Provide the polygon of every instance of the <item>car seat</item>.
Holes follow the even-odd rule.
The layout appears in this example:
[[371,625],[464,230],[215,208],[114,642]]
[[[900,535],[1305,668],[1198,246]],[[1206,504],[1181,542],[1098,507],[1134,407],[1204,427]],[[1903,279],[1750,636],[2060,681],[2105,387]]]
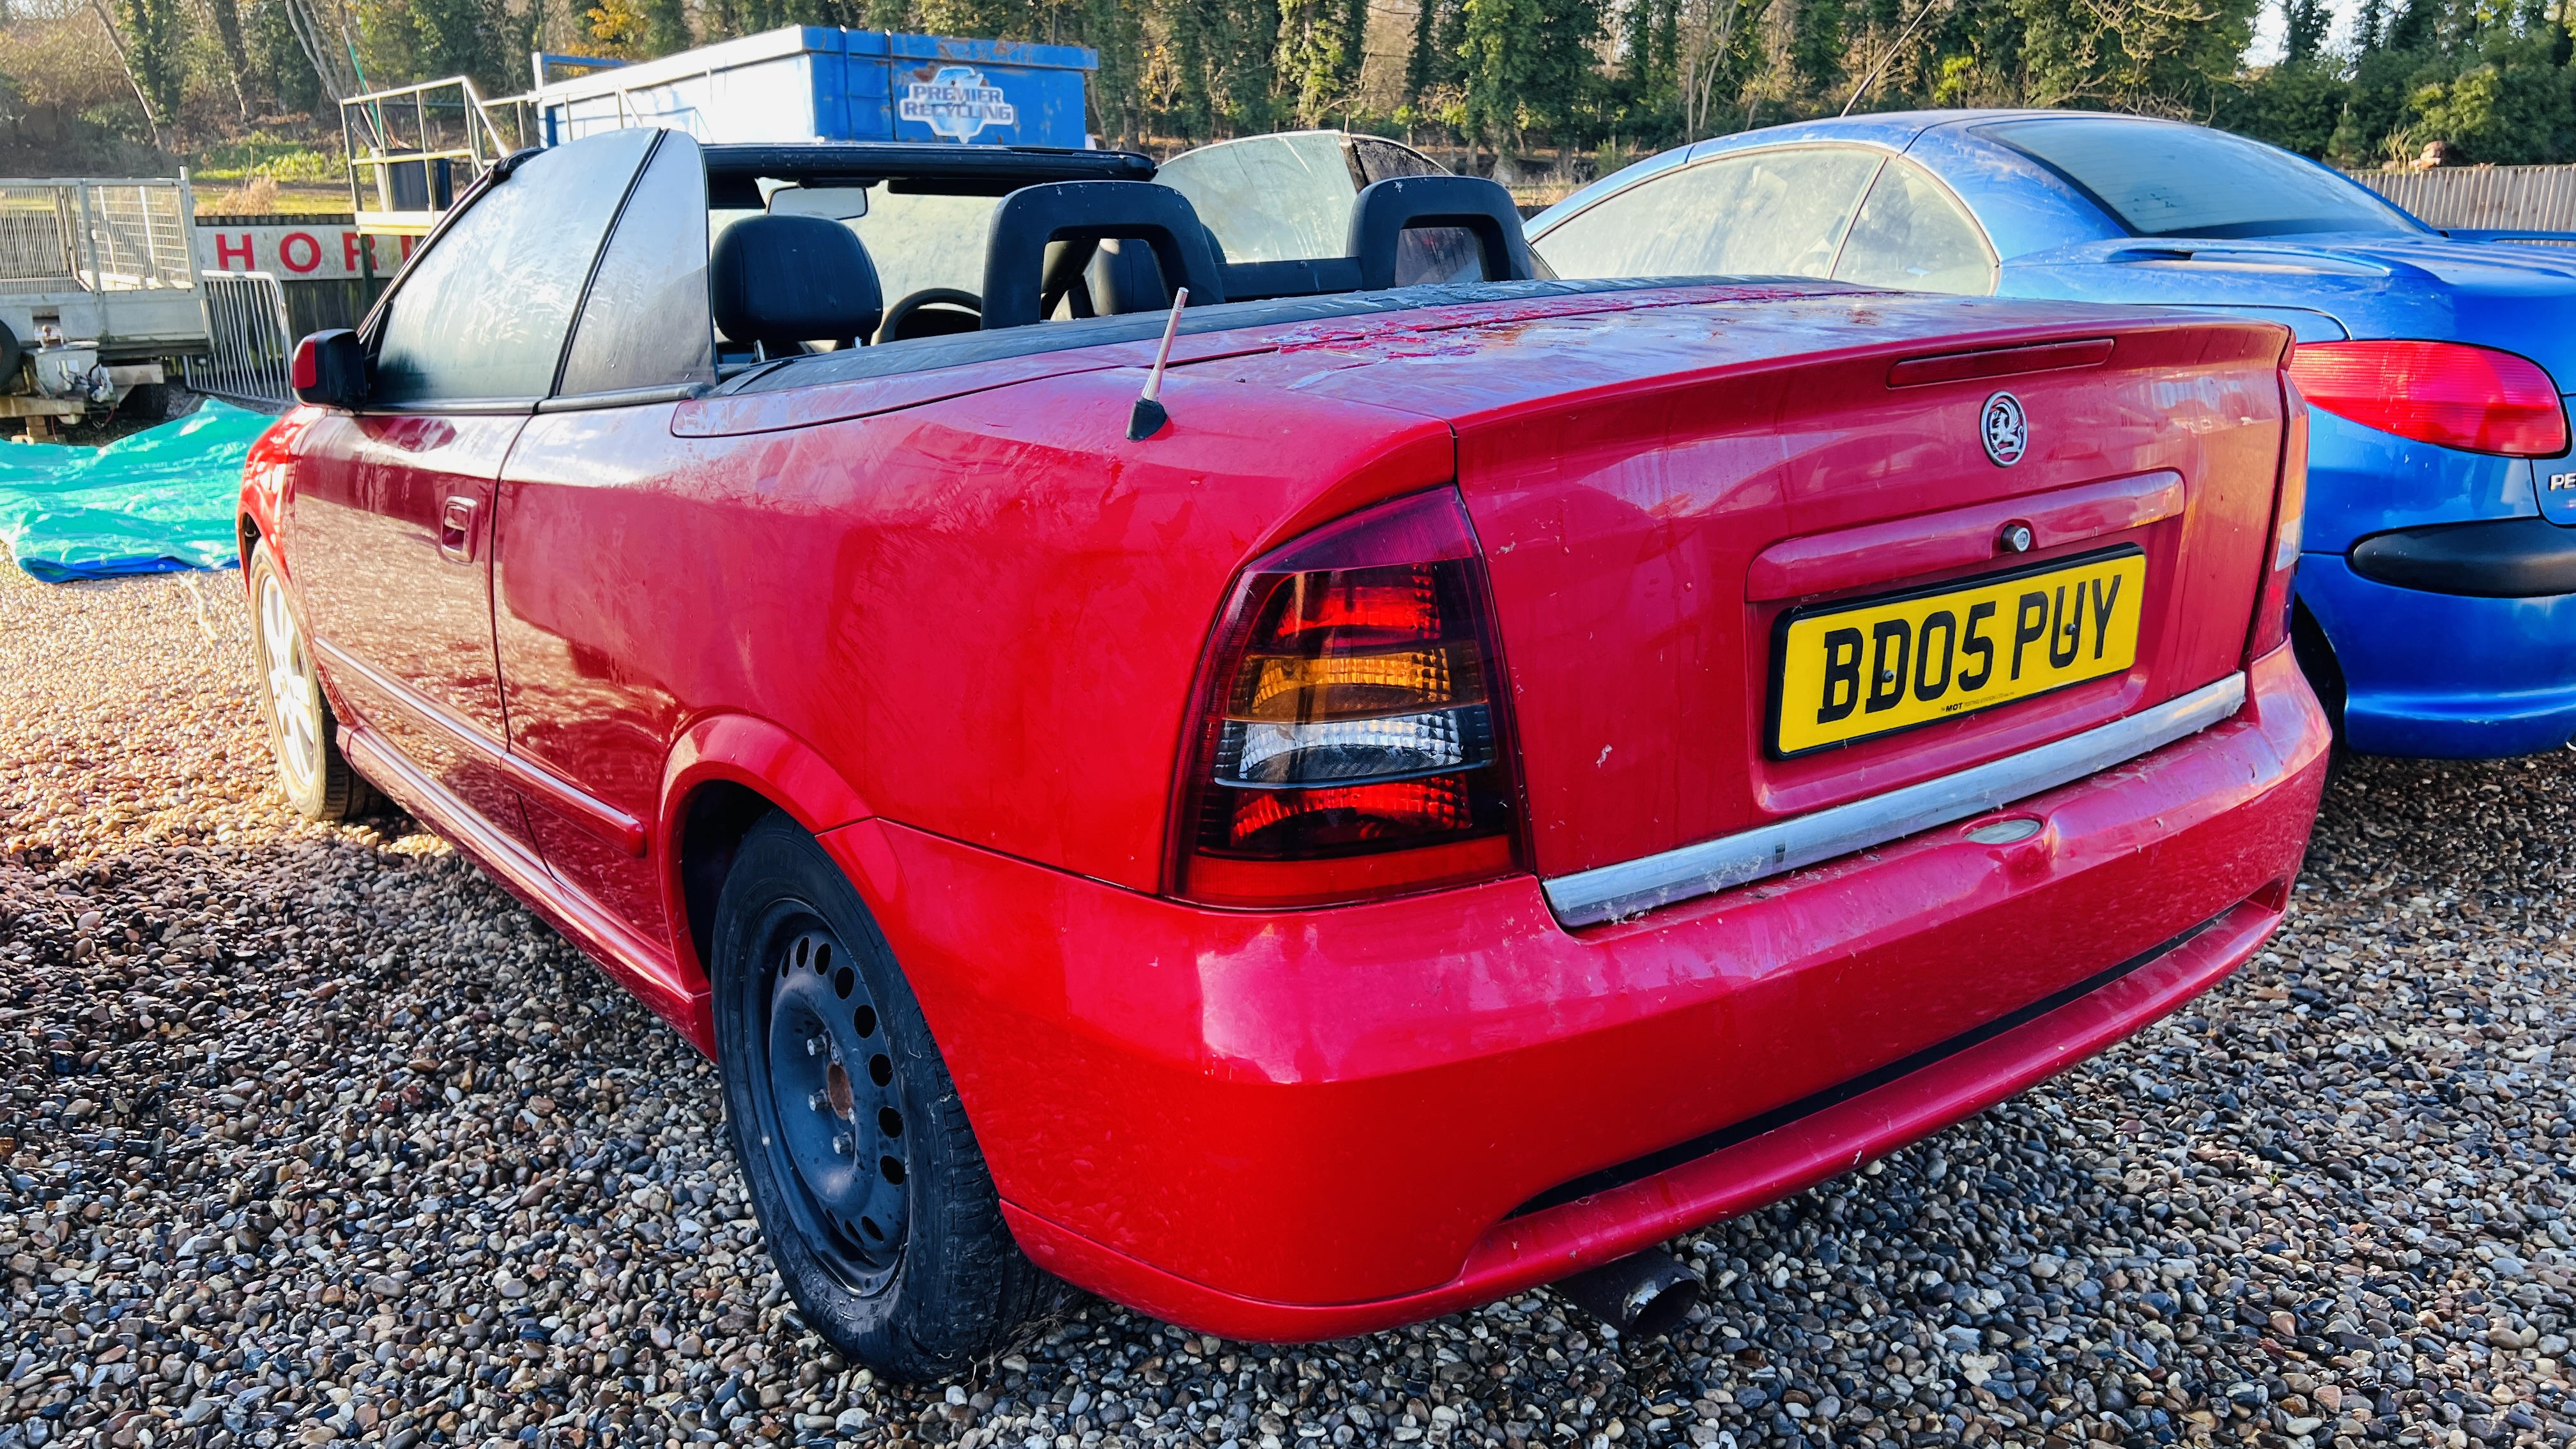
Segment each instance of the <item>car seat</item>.
[[804,353],[812,342],[828,340],[843,348],[854,346],[877,329],[884,305],[876,270],[857,234],[837,221],[815,216],[770,215],[746,218],[723,231],[710,257],[713,312],[717,328],[735,344],[751,344],[762,359]]

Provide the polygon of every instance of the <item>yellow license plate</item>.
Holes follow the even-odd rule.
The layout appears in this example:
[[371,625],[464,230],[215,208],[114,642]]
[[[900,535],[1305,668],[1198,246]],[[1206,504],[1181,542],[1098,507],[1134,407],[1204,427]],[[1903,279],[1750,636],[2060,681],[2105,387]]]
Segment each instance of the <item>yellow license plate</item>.
[[2142,550],[2131,547],[1869,600],[1792,611],[1781,619],[1774,648],[1771,747],[1775,756],[1785,758],[1964,715],[2130,669],[2136,660],[2146,567]]

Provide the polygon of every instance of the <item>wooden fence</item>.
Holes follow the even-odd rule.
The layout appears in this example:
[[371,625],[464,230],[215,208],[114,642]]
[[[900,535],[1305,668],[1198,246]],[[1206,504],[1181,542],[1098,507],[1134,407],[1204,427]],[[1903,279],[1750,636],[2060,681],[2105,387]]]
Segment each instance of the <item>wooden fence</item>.
[[2522,229],[2576,232],[2576,165],[2441,168],[2427,171],[2367,171],[2346,173],[2434,227],[2499,230]]

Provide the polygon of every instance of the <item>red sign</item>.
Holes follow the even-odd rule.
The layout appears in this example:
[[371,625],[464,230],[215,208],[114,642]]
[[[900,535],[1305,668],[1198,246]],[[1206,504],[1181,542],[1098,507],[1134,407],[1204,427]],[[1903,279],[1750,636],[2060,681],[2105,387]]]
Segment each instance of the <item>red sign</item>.
[[266,271],[288,280],[354,279],[367,275],[361,266],[370,261],[375,278],[391,278],[409,254],[417,238],[362,233],[345,223],[316,225],[268,224],[240,226],[200,223],[194,228],[196,257],[201,272]]

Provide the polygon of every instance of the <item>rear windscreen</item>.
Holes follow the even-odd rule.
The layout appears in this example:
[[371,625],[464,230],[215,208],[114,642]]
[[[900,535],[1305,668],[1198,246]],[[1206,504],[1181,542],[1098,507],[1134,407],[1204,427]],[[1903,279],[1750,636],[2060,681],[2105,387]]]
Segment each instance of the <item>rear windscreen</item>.
[[1975,128],[1977,134],[2027,153],[2079,185],[2134,233],[2145,236],[2254,237],[2316,232],[2420,233],[2416,225],[2362,188],[2295,155],[2232,135],[2196,126],[2103,116],[2054,118],[1996,123]]

